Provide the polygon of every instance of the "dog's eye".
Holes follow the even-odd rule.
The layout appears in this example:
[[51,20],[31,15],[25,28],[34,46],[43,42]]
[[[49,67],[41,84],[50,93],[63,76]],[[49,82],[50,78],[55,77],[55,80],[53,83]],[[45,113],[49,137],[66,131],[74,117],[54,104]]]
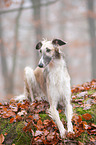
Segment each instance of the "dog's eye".
[[46,48],[46,52],[50,52],[51,50],[52,49]]
[[42,53],[42,50],[40,50],[40,53]]

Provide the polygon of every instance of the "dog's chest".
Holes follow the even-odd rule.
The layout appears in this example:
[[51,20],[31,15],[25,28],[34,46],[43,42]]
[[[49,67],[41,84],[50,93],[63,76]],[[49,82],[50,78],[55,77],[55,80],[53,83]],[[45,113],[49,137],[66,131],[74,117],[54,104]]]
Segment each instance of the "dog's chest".
[[62,91],[63,88],[68,79],[70,79],[66,66],[65,61],[61,60],[58,62],[59,61],[55,62],[55,64],[51,67],[49,67],[48,79],[47,77],[50,87],[51,88],[53,88],[57,90],[58,91]]

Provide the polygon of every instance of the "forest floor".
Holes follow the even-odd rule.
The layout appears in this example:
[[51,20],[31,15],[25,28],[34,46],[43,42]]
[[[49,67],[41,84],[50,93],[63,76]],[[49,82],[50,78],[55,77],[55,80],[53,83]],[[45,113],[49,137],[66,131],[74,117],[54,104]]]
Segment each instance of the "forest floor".
[[[46,112],[46,111],[49,107],[49,106],[48,102],[44,101],[36,101],[32,103],[31,103],[27,100],[22,101],[24,102],[17,102],[14,100],[12,100],[8,103],[3,103],[5,104],[0,103],[0,145],[44,145],[42,144],[49,145],[57,145],[55,144],[62,145],[96,145],[96,80],[92,80],[91,82],[86,83],[72,87],[72,100],[71,100],[73,107],[73,117],[72,122],[73,124],[74,134],[70,133],[68,133],[65,139],[61,139],[60,134],[59,136],[59,131],[54,121],[50,118]],[[67,129],[67,125],[66,118],[64,114],[64,108],[62,105],[58,105],[58,110],[60,115],[60,119],[61,119],[66,129]]]

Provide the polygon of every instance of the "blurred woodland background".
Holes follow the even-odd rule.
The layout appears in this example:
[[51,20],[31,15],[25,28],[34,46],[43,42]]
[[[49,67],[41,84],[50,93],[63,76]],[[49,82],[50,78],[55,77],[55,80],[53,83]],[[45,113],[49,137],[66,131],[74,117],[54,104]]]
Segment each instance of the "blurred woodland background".
[[64,40],[68,44],[63,47],[63,51],[65,55],[71,78],[72,85],[80,84],[90,80],[96,77],[96,0],[0,0],[0,100],[6,100],[10,99],[14,95],[18,95],[23,93],[23,88],[24,84],[23,80],[24,68],[26,66],[31,66],[34,70],[37,64],[38,64],[39,56],[38,52],[34,49],[38,41],[42,40],[42,38],[46,38],[50,40],[54,38],[58,38]]

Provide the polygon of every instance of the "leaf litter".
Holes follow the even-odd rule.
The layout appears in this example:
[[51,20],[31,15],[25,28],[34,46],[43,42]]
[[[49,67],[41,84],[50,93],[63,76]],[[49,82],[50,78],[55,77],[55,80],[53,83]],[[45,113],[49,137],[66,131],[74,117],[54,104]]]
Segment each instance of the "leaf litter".
[[[48,117],[48,118],[44,120],[43,121],[41,116],[40,118],[40,114],[46,114],[46,110],[50,107],[49,106],[48,102],[43,100],[37,101],[33,101],[35,102],[31,103],[27,100],[23,100],[23,102],[16,102],[16,101],[12,99],[10,102],[11,103],[6,103],[4,104],[0,103],[0,117],[4,119],[10,119],[10,123],[13,123],[14,125],[14,122],[24,121],[25,126],[23,127],[23,131],[27,133],[28,132],[30,132],[32,137],[31,142],[30,144],[34,144],[32,145],[39,144],[54,144],[52,145],[59,144],[61,145],[71,143],[78,144],[82,144],[82,142],[78,141],[76,141],[76,138],[80,137],[82,134],[82,133],[87,132],[88,136],[89,134],[90,136],[90,142],[95,142],[96,144],[95,140],[96,138],[90,135],[92,135],[96,136],[96,122],[92,121],[93,116],[89,113],[86,113],[78,115],[79,114],[75,113],[74,112],[72,120],[73,124],[74,134],[72,133],[67,133],[67,135],[65,139],[61,139],[60,134],[59,136],[59,131],[55,123],[52,119]],[[96,90],[96,80],[92,80],[91,82],[85,83],[82,85],[74,86],[72,89],[72,101],[73,107],[74,109],[78,108],[82,108],[83,110],[87,110],[91,108],[91,106],[95,104],[96,106],[96,93],[95,91],[92,95],[91,92],[89,95],[88,91],[91,90]],[[1,144],[5,141],[3,140],[7,137],[5,135],[1,134],[0,137],[0,142]],[[59,108],[57,109],[59,109],[59,113],[62,113],[63,111],[62,109],[63,107]],[[66,121],[63,120],[64,127],[66,125]]]

